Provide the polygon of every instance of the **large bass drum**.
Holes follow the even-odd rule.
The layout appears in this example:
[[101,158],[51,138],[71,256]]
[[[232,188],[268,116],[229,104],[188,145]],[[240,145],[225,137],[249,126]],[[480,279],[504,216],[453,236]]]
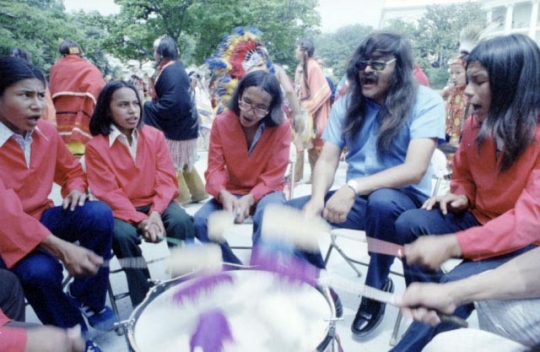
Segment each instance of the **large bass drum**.
[[197,328],[200,317],[205,311],[219,309],[227,319],[232,335],[232,342],[226,343],[223,351],[248,352],[329,351],[333,350],[335,309],[327,289],[313,287],[307,284],[287,281],[273,273],[253,270],[238,270],[225,273],[232,277],[232,282],[223,282],[199,292],[195,298],[185,300],[180,303],[173,299],[174,294],[180,290],[188,288],[197,278],[166,281],[153,288],[143,303],[134,310],[127,324],[128,341],[131,349],[138,352],[171,352],[190,351],[190,340]]

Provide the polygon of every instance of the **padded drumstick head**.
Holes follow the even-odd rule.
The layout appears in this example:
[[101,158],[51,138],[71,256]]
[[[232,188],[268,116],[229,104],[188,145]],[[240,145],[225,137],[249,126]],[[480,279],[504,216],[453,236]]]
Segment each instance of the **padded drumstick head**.
[[319,245],[318,240],[319,236],[327,235],[331,231],[331,226],[323,219],[319,217],[315,218],[307,218],[301,210],[288,206],[271,204],[267,206],[264,211],[262,223],[262,239],[266,238],[270,240],[277,240],[290,243],[294,246],[307,251],[315,252],[319,252]]
[[233,227],[234,223],[234,214],[224,210],[220,210],[211,213],[208,218],[208,236],[210,240],[221,243],[225,242],[224,235],[225,231]]
[[167,267],[173,277],[179,276],[191,273],[212,273],[221,271],[222,265],[222,256],[220,248],[217,244],[203,244],[205,245],[177,247],[172,248],[170,257],[166,260]]

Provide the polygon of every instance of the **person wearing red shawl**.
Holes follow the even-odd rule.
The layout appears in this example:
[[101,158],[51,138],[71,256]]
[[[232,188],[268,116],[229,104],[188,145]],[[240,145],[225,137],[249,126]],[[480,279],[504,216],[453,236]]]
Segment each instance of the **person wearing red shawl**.
[[57,128],[68,148],[75,155],[84,155],[84,147],[91,138],[89,130],[89,121],[95,107],[98,95],[105,84],[102,74],[96,66],[81,57],[82,51],[78,44],[70,40],[64,40],[59,47],[60,58],[50,69],[50,88],[56,112]]
[[[306,136],[296,136],[295,143],[298,153],[295,174],[295,180],[300,181],[303,177],[304,149],[308,149],[308,157],[312,172],[321,150],[324,143],[321,136],[326,127],[331,108],[331,89],[321,68],[313,56],[315,48],[313,42],[309,39],[304,39],[299,41],[296,47],[296,57],[300,62],[295,71],[295,88],[302,106],[307,112],[311,119],[313,132]],[[309,184],[313,178],[311,176],[308,182]]]

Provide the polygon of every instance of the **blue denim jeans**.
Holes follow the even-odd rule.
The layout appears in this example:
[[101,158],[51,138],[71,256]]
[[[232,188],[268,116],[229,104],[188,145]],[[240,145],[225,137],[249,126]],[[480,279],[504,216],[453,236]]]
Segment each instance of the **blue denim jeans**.
[[[261,237],[261,231],[263,212],[265,207],[270,204],[285,204],[286,200],[282,191],[277,191],[268,194],[261,198],[258,203],[255,204],[253,217],[253,233],[252,237],[253,245],[257,245]],[[202,243],[208,243],[212,241],[208,237],[208,218],[211,213],[223,209],[222,205],[214,198],[205,203],[196,213],[194,216],[194,220],[196,236]],[[233,252],[227,242],[220,244],[223,260],[225,263],[242,264],[240,260]],[[241,195],[235,195],[240,199]]]
[[[402,244],[403,242],[395,233],[394,224],[399,215],[408,210],[420,207],[427,197],[419,196],[407,190],[384,188],[373,192],[367,196],[357,197],[349,213],[345,222],[337,224],[331,223],[334,227],[365,230],[367,236],[395,243]],[[377,288],[382,288],[388,277],[394,257],[370,252],[370,259],[365,284]],[[321,253],[312,254],[299,252],[299,256],[304,258],[317,267],[325,268]],[[300,209],[309,201],[310,196],[291,200],[287,204]],[[335,193],[331,191],[325,196],[325,202]]]
[[[404,239],[406,243],[411,243],[419,237],[425,235],[432,235],[454,233],[475,226],[482,226],[470,212],[452,213],[445,215],[437,208],[430,211],[420,209],[408,211],[400,216],[396,223],[396,232],[399,237]],[[465,260],[445,276],[442,272],[433,272],[419,266],[409,265],[404,260],[404,269],[407,285],[415,281],[428,282],[445,282],[456,281],[485,271],[494,269],[517,256],[536,247],[534,244],[517,251],[501,256],[478,261]],[[456,326],[448,323],[442,323],[435,327],[417,322],[413,322],[403,337],[391,351],[421,351],[431,340],[436,334],[457,328]],[[466,320],[474,309],[473,303],[459,306],[453,314]]]
[[[66,328],[79,324],[85,329],[85,325],[80,311],[69,300],[62,288],[63,268],[59,260],[43,249],[37,249],[18,262],[11,270],[17,275],[22,285],[28,301],[43,324],[53,325]],[[46,210],[41,217],[41,223],[45,226],[57,237],[70,242],[78,241],[81,246],[91,250],[106,260],[111,258],[111,247],[113,231],[113,218],[111,209],[104,202],[94,201],[87,201],[82,207],[78,205],[74,211],[66,210],[59,206]],[[105,304],[107,283],[109,271],[108,267],[101,267],[96,275],[77,278],[70,284],[70,291],[74,297],[97,311],[103,310]]]

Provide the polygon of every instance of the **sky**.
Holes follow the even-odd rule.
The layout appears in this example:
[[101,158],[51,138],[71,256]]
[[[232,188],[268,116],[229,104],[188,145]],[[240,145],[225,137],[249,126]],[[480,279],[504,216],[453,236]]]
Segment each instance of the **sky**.
[[[319,10],[321,14],[322,25],[320,29],[324,32],[331,32],[342,26],[357,23],[373,26],[377,28],[380,17],[380,10],[384,4],[385,0],[320,0]],[[103,15],[118,13],[120,8],[113,0],[64,0],[64,4],[67,11],[75,11],[82,10],[87,11],[96,10]]]

